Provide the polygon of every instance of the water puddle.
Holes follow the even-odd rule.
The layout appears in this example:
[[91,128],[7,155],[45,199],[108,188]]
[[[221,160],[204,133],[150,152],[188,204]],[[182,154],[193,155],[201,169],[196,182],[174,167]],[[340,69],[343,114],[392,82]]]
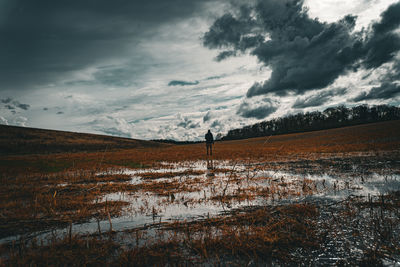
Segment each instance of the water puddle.
[[[162,162],[158,168],[117,170],[117,173],[130,175],[131,179],[125,183],[140,186],[140,190],[133,192],[120,192],[103,195],[98,201],[122,200],[130,203],[123,210],[122,216],[111,219],[113,231],[121,231],[168,222],[193,220],[215,216],[230,210],[252,206],[269,205],[306,201],[339,201],[352,195],[365,197],[370,196],[377,196],[391,191],[400,190],[400,174],[376,174],[357,176],[342,173],[332,174],[332,172],[315,174],[295,173],[282,170],[274,170],[255,164],[227,161],[215,161],[211,162],[203,161],[191,162],[172,163]],[[93,219],[87,222],[72,225],[73,232],[83,234],[100,232],[106,232],[111,228],[108,220],[98,221]],[[50,231],[38,233],[32,233],[40,239],[49,237]],[[15,236],[0,239],[0,243],[5,243],[20,238]],[[59,234],[67,234],[68,228],[52,230]]]

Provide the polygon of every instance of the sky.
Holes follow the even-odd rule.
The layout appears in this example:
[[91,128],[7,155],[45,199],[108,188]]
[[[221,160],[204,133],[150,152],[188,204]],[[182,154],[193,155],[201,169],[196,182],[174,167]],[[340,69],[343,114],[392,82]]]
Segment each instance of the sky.
[[36,0],[0,0],[0,124],[101,134],[143,139],[203,140],[208,128],[215,134],[225,134],[231,129],[286,115],[325,109],[340,105],[352,106],[364,104],[374,105],[385,104],[400,106],[400,2],[392,0],[194,0],[96,0]]

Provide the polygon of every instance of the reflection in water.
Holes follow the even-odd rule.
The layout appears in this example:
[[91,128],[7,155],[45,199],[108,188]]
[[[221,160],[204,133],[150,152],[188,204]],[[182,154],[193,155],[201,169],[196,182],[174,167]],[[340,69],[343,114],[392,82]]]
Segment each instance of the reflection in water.
[[[113,229],[117,231],[131,229],[152,224],[156,221],[161,222],[167,222],[185,220],[194,220],[219,214],[225,210],[253,206],[277,204],[285,202],[318,201],[338,201],[351,195],[368,196],[376,196],[386,192],[400,189],[400,175],[392,174],[388,175],[372,174],[361,178],[357,176],[351,177],[345,173],[325,174],[327,173],[310,174],[286,172],[267,168],[255,168],[251,165],[242,163],[216,160],[208,156],[205,161],[166,163],[158,168],[128,170],[122,170],[123,173],[132,175],[132,180],[128,183],[139,186],[144,189],[133,192],[118,192],[104,195],[100,201],[111,200],[119,200],[131,203],[124,210],[123,215],[112,219]],[[98,223],[95,219],[91,221],[79,224],[73,224],[74,233],[92,233],[97,231]],[[158,175],[151,179],[141,177],[147,173],[166,173],[165,177]],[[99,222],[101,229],[107,228],[109,224],[108,219]],[[0,241],[2,243],[9,241],[17,237],[8,237]],[[66,232],[66,228],[59,231]],[[169,186],[166,190],[163,186]]]
[[210,158],[207,154],[207,175],[208,177],[215,176],[214,171],[214,165],[213,161],[212,156]]

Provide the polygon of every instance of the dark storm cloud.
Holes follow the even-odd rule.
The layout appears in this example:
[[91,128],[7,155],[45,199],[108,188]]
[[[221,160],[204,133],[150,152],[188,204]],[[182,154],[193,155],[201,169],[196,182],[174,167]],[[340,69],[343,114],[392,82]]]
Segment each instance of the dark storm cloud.
[[268,100],[264,100],[264,104],[257,107],[255,107],[252,105],[246,102],[242,103],[239,107],[237,114],[241,116],[246,118],[250,118],[263,119],[273,113],[277,110],[277,106],[271,101],[267,99]]
[[345,94],[347,90],[345,88],[341,88],[339,89],[324,91],[323,91],[311,96],[312,97],[297,98],[295,102],[292,107],[293,108],[303,108],[320,106],[324,104],[329,101],[330,98],[337,95],[341,95]]
[[[2,39],[0,43],[0,90],[13,89],[34,88],[34,86],[51,83],[67,74],[109,59],[126,59],[126,54],[142,37],[154,34],[153,30],[165,23],[183,19],[192,16],[201,9],[205,1],[201,0],[188,1],[184,0],[137,0],[133,1],[119,0],[113,1],[103,0],[93,1],[89,0],[75,1],[59,0],[61,1],[45,0],[32,1],[28,0],[4,0],[1,7],[0,32]],[[115,84],[115,78],[127,75],[120,69],[115,69],[112,73],[108,73],[103,82],[118,86],[123,84]],[[97,75],[105,74],[101,72]]]
[[292,91],[301,94],[309,90],[324,88],[334,82],[338,76],[362,66],[366,68],[375,68],[394,59],[394,54],[400,50],[399,36],[392,31],[399,27],[400,18],[399,14],[400,3],[392,4],[381,16],[381,20],[373,24],[370,30],[364,30],[360,32],[353,32],[356,20],[355,16],[348,15],[336,23],[323,23],[316,19],[310,18],[304,9],[302,0],[261,0],[255,5],[241,8],[235,16],[228,13],[217,19],[203,38],[203,43],[206,47],[225,49],[216,59],[220,60],[247,51],[256,56],[265,65],[272,69],[271,78],[261,83],[255,83],[247,92],[248,97],[270,93],[278,95],[285,95]]
[[199,84],[199,81],[190,82],[190,81],[174,80],[173,80],[168,83],[168,86],[182,86],[195,85]]
[[364,100],[385,99],[389,99],[400,95],[400,86],[399,84],[389,83],[383,83],[378,87],[374,87],[367,93],[368,92],[363,92],[359,94],[359,95],[352,99],[355,102],[363,101]]
[[400,25],[400,1],[399,3],[391,5],[388,9],[381,14],[381,18],[380,22],[374,23],[372,26],[372,33],[366,42],[364,50],[366,54],[364,65],[368,68],[375,68],[393,59],[396,53],[400,48],[400,39],[397,33],[392,32],[397,29]]

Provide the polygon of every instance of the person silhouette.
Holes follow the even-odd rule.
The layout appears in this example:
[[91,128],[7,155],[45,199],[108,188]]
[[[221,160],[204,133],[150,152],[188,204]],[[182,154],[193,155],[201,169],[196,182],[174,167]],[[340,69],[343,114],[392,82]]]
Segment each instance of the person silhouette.
[[212,146],[214,143],[214,139],[212,134],[210,130],[209,129],[205,136],[206,142],[207,155],[212,155]]

